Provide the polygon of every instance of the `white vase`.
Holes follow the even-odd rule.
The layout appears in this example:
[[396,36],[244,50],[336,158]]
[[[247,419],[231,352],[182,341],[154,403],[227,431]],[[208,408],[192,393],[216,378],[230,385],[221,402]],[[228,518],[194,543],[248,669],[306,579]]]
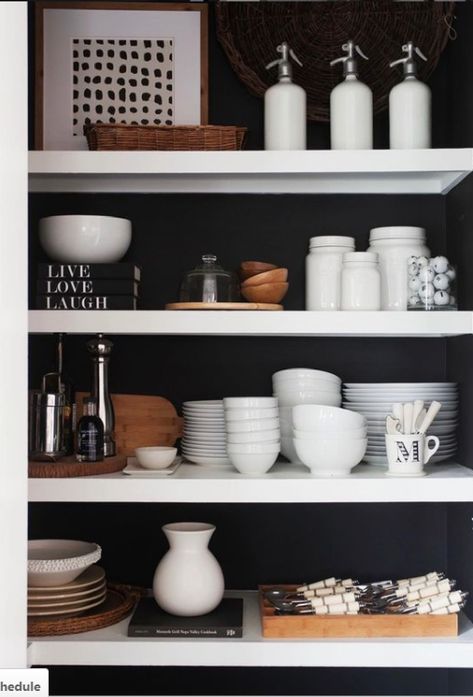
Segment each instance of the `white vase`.
[[162,529],[168,540],[170,548],[161,560],[156,569],[153,582],[153,593],[156,601],[161,608],[170,614],[182,616],[197,616],[211,612],[221,601],[224,591],[224,578],[220,565],[207,547],[216,526],[205,523],[181,522],[164,525]]

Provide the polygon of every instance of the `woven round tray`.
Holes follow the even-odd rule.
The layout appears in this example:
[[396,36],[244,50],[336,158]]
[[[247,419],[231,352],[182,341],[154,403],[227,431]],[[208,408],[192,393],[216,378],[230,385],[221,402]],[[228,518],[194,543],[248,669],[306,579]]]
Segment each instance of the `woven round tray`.
[[94,463],[80,462],[76,461],[74,457],[67,457],[55,462],[43,462],[29,461],[28,466],[28,474],[29,478],[63,478],[95,475],[110,474],[122,470],[126,465],[126,456],[116,456],[107,458],[102,461]]
[[317,121],[329,121],[329,93],[342,79],[341,64],[331,67],[330,61],[343,55],[341,47],[349,38],[359,45],[370,61],[359,59],[360,77],[373,91],[375,113],[385,109],[390,89],[401,80],[401,68],[389,69],[389,62],[402,57],[401,46],[411,39],[429,59],[426,63],[418,59],[419,78],[424,81],[433,71],[452,31],[454,2],[371,0],[358,1],[316,2],[216,2],[216,12],[218,37],[237,75],[253,94],[260,96],[277,81],[277,69],[266,70],[265,65],[279,57],[275,47],[286,40],[303,64],[302,68],[294,64],[294,81],[306,89],[308,118]]
[[144,591],[140,588],[124,585],[109,584],[105,602],[99,606],[74,616],[52,618],[28,617],[28,633],[29,637],[48,636],[54,636],[87,632],[107,627],[120,621],[129,615]]

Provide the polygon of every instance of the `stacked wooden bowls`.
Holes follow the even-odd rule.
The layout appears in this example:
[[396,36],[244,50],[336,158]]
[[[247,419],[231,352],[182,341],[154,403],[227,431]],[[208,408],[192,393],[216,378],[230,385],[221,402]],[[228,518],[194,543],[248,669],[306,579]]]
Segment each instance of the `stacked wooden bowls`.
[[263,303],[280,303],[287,293],[288,287],[287,276],[288,278],[288,272],[287,268],[281,268],[269,263],[253,261],[241,262],[240,271],[240,276],[242,280],[241,287],[241,294],[248,302]]

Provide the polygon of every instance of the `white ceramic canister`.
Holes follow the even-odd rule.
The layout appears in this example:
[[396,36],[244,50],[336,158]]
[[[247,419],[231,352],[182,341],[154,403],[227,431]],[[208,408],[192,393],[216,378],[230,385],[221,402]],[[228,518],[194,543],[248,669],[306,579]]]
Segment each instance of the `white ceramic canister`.
[[193,522],[181,522],[164,525],[162,529],[168,540],[170,548],[161,560],[156,569],[153,582],[153,593],[156,601],[161,608],[171,614],[181,616],[196,616],[208,613],[217,607],[222,599],[224,591],[224,578],[220,565],[208,548],[209,541],[215,529],[215,525]]
[[341,310],[379,310],[381,306],[381,281],[378,263],[378,254],[371,252],[352,252],[344,255],[342,273],[342,287]]
[[317,236],[310,239],[309,253],[306,258],[306,310],[322,310],[331,311],[340,309],[341,297],[341,273],[344,254],[355,250],[355,241],[353,237],[339,236]]
[[387,310],[402,311],[407,309],[408,291],[407,261],[410,255],[430,257],[430,251],[426,244],[426,232],[424,228],[409,226],[392,226],[375,228],[370,231],[370,245],[367,251],[379,253],[379,266],[381,274],[381,310]]

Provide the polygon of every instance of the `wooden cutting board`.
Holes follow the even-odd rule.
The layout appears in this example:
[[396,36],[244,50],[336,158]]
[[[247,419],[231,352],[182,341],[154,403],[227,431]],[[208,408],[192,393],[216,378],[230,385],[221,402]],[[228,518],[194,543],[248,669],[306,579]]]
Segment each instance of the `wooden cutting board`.
[[[111,397],[115,415],[115,441],[117,448],[117,453],[121,455],[133,455],[135,448],[142,446],[173,446],[182,433],[183,418],[179,417],[173,404],[164,397],[152,395],[112,394]],[[82,412],[82,401],[84,397],[89,396],[85,393],[75,393],[78,407],[78,417]]]

